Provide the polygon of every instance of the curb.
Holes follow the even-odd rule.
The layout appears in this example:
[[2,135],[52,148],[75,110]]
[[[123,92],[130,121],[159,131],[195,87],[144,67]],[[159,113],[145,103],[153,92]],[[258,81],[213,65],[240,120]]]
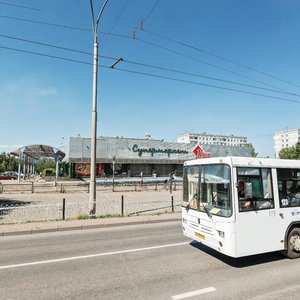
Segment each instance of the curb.
[[174,217],[172,218],[161,219],[153,220],[143,220],[133,221],[114,223],[107,223],[91,224],[76,226],[67,226],[63,227],[59,226],[49,228],[41,229],[41,228],[21,230],[11,231],[6,231],[0,232],[0,236],[10,236],[23,235],[43,233],[60,232],[67,231],[84,230],[102,228],[117,227],[121,226],[134,225],[148,224],[159,223],[172,222],[181,221],[181,217]]

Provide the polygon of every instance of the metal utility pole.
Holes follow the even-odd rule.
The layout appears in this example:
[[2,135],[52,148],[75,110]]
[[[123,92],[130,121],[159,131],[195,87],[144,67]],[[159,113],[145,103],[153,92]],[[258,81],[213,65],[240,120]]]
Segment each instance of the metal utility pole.
[[98,25],[103,11],[108,1],[108,0],[105,1],[100,11],[95,22],[93,4],[92,0],[90,0],[90,4],[92,17],[92,26],[94,38],[94,52],[93,75],[93,88],[92,111],[92,122],[91,145],[91,157],[90,178],[89,201],[89,215],[95,215],[96,211],[96,159],[97,137],[97,92],[98,70]]
[[114,186],[115,174],[115,170],[116,156],[114,155],[112,159],[113,167],[113,193],[114,191]]

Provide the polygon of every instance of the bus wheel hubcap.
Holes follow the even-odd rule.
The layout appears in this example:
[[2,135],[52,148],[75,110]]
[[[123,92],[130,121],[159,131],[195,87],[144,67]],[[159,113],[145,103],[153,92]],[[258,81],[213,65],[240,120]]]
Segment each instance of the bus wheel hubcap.
[[291,243],[293,250],[298,251],[300,251],[300,236],[298,235],[294,235],[293,237],[292,235],[291,242]]

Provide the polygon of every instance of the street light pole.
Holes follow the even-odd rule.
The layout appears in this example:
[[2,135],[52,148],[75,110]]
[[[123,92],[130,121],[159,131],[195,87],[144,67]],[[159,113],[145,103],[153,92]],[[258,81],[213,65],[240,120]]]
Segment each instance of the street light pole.
[[98,71],[98,25],[103,11],[108,1],[108,0],[105,1],[98,15],[96,22],[95,23],[93,4],[92,0],[90,0],[91,11],[92,17],[92,26],[94,38],[94,51],[93,74],[93,88],[92,111],[92,121],[91,144],[91,157],[90,178],[89,201],[89,215],[95,215],[96,211],[96,159],[97,137],[97,93]]
[[115,168],[116,156],[114,155],[112,159],[113,165],[113,193],[114,191],[114,187],[115,173]]

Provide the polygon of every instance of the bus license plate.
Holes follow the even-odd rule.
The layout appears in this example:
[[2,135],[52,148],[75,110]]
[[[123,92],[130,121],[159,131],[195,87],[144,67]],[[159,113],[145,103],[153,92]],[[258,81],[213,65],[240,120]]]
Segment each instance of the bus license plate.
[[199,238],[204,240],[205,238],[205,236],[199,233],[195,232],[195,236],[199,237]]

